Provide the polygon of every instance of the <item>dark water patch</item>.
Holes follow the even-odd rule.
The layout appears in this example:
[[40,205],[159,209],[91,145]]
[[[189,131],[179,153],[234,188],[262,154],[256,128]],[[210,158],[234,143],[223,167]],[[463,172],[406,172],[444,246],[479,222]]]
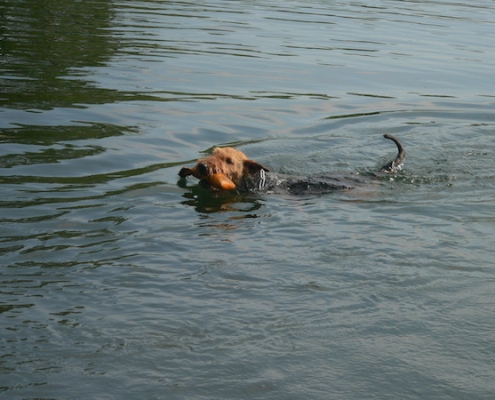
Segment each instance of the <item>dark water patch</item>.
[[66,2],[53,3],[46,7],[40,3],[32,3],[28,1],[21,1],[12,6],[7,2],[2,7],[4,19],[3,29],[2,52],[6,62],[3,69],[5,77],[3,94],[0,98],[0,105],[6,107],[48,109],[54,107],[71,106],[75,99],[74,92],[80,93],[77,97],[80,102],[82,92],[91,96],[92,92],[84,82],[64,79],[70,69],[91,65],[103,65],[115,47],[114,39],[104,30],[109,24],[113,13],[106,2],[90,6],[82,4],[70,5]]

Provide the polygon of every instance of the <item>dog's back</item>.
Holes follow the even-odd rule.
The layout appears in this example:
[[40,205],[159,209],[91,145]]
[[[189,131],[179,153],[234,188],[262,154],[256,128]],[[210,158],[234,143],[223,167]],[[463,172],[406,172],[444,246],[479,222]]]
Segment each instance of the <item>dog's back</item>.
[[309,177],[305,177],[260,171],[259,173],[245,177],[240,187],[240,190],[258,193],[292,194],[296,195],[307,194],[323,194],[337,191],[349,190],[370,180],[358,175],[345,176],[333,175],[318,175]]
[[[298,195],[305,194],[323,194],[332,192],[349,190],[362,185],[369,184],[371,178],[376,178],[377,174],[370,174],[370,176],[365,176],[356,174],[338,175],[334,174],[330,175],[318,175],[305,177],[268,172],[262,169],[254,174],[244,176],[239,189],[246,191],[264,193],[285,193]],[[391,140],[397,145],[398,153],[395,159],[380,168],[380,172],[385,173],[395,173],[399,171],[405,159],[406,154],[402,145],[398,139],[391,135],[385,133],[384,137]]]

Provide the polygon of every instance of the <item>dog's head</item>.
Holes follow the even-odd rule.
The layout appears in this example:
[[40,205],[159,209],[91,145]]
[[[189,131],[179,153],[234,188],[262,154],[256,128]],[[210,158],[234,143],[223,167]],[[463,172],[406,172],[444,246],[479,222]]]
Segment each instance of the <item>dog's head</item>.
[[261,170],[268,171],[268,169],[254,161],[247,158],[247,156],[242,152],[233,148],[228,147],[226,148],[216,148],[210,156],[198,160],[197,164],[191,168],[185,167],[180,170],[179,174],[182,178],[191,175],[199,179],[201,184],[221,190],[233,190],[241,184],[243,178],[256,173]]

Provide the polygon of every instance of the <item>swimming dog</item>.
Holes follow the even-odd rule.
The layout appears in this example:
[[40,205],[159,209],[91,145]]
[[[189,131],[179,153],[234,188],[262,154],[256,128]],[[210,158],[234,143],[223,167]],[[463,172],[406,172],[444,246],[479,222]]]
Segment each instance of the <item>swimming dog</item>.
[[[217,147],[210,156],[199,159],[194,167],[183,167],[178,174],[182,179],[192,175],[199,180],[201,186],[215,190],[228,191],[232,190],[270,192],[287,192],[295,194],[308,193],[324,193],[336,190],[344,190],[351,189],[363,180],[358,174],[351,177],[324,175],[303,178],[275,173],[270,173],[268,168],[250,159],[241,151],[231,147]],[[404,148],[398,139],[391,135],[385,134],[385,138],[393,141],[397,145],[398,153],[395,159],[383,166],[379,171],[385,173],[394,173],[400,170],[406,155]]]

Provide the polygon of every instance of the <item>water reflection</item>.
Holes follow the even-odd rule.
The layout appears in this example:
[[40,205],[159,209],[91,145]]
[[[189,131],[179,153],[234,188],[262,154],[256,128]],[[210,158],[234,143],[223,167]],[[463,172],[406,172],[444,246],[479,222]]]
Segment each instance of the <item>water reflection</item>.
[[110,1],[90,2],[76,2],[68,0],[52,1],[6,0],[0,6],[2,18],[0,47],[3,59],[2,66],[4,70],[2,80],[3,93],[0,99],[0,106],[7,105],[11,108],[27,108],[50,109],[54,107],[71,106],[86,96],[87,103],[93,103],[96,98],[100,97],[101,93],[85,81],[77,79],[77,69],[100,65],[106,62],[114,53],[118,43],[112,36],[109,29],[113,15]]
[[178,181],[178,186],[188,190],[182,195],[186,200],[180,203],[193,207],[198,213],[211,213],[229,211],[235,211],[245,213],[241,218],[257,218],[258,216],[254,212],[260,209],[263,205],[259,199],[254,198],[235,192],[212,191],[203,188],[199,185],[187,187],[184,179]]
[[[21,126],[13,128],[0,129],[0,138],[4,155],[0,155],[0,168],[12,168],[19,166],[50,164],[56,164],[66,160],[83,159],[89,157],[96,156],[105,152],[106,147],[87,142],[88,139],[101,139],[106,137],[121,136],[130,133],[135,133],[135,129],[131,127],[122,127],[106,124],[93,123],[84,125],[68,126]],[[83,143],[75,143],[76,140],[83,140]],[[64,170],[64,175],[68,172]]]

